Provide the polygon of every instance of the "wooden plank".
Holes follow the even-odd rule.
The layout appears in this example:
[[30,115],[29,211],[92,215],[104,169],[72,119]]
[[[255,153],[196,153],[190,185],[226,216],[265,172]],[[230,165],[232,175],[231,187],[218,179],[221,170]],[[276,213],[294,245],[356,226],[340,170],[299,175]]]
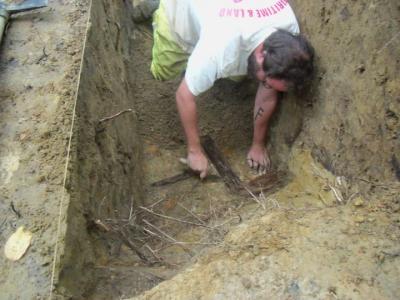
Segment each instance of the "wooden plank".
[[199,176],[193,172],[189,170],[186,170],[181,173],[167,178],[166,178],[156,182],[152,183],[151,186],[155,187],[159,187],[168,185],[172,184],[188,179],[192,177]]
[[210,136],[206,135],[201,138],[201,144],[206,154],[211,162],[215,167],[225,184],[229,189],[230,191],[235,192],[239,191],[243,189],[242,183],[240,179],[234,172],[229,164],[225,159],[213,140]]

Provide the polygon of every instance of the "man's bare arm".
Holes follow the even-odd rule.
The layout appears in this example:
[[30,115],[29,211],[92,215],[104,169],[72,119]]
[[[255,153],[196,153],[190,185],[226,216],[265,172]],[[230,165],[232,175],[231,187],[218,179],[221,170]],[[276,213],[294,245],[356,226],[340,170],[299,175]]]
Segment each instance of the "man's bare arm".
[[202,179],[207,175],[208,166],[208,162],[203,150],[201,146],[198,125],[197,109],[195,100],[195,96],[190,91],[184,78],[183,79],[176,93],[176,101],[178,110],[182,125],[183,126],[187,142],[187,146],[188,154],[187,158],[189,167],[195,171],[199,172]]
[[260,171],[264,171],[269,168],[271,164],[265,145],[265,140],[268,127],[268,123],[276,107],[277,101],[277,92],[273,89],[264,87],[264,85],[260,83],[257,92],[255,100],[254,113],[254,125],[253,138],[252,145],[248,154],[247,159],[249,166]]

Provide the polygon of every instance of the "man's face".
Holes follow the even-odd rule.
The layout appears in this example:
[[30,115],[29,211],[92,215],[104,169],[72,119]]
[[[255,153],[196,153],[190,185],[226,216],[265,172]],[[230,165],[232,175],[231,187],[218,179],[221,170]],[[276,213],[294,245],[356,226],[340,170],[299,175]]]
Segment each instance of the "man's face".
[[267,88],[272,88],[279,92],[284,92],[288,91],[288,84],[283,79],[279,79],[268,77],[262,67],[263,65],[264,58],[262,55],[258,55],[254,52],[248,57],[248,75],[252,78],[261,83]]

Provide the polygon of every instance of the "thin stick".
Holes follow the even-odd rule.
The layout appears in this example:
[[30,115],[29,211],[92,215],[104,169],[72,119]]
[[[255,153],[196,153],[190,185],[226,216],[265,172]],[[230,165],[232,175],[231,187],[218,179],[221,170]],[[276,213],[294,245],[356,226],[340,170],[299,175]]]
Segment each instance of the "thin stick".
[[157,205],[161,202],[165,200],[165,198],[161,198],[161,199],[154,203],[149,206],[149,208],[152,208]]
[[120,240],[132,250],[136,253],[141,260],[146,263],[150,263],[148,259],[140,250],[129,238],[127,234],[121,229],[117,229],[110,227],[102,222],[99,218],[98,220],[95,220],[95,224],[107,232],[112,232],[116,233]]
[[132,218],[133,208],[133,197],[131,197],[131,203],[129,217],[129,222],[130,222]]
[[20,213],[15,207],[13,201],[11,201],[10,205],[11,209],[16,215],[19,220],[21,217],[22,217]]
[[175,244],[180,245],[202,245],[207,246],[212,245],[217,246],[215,245],[219,245],[222,243],[210,243],[194,242],[181,242],[177,241],[176,243],[175,241]]
[[340,190],[339,190],[331,185],[329,184],[327,185],[330,187],[334,194],[337,201],[338,202],[341,204],[345,203],[344,202],[343,196],[341,194]]
[[148,245],[146,244],[145,246],[150,252],[159,262],[163,262],[164,260],[156,254],[154,250]]
[[210,219],[212,220],[212,215],[216,221],[218,219],[216,215],[216,212],[212,204],[212,200],[210,197],[209,202]]
[[104,196],[102,200],[101,199],[100,203],[97,208],[97,214],[100,218],[100,212],[101,208],[104,203],[105,199],[106,201],[106,196]]
[[229,223],[237,218],[240,220],[241,220],[241,217],[239,216],[235,216],[237,217],[234,217],[218,225],[215,225],[215,227],[221,227]]
[[195,253],[191,250],[183,245],[185,245],[185,244],[181,242],[178,241],[171,236],[167,233],[163,231],[159,228],[152,224],[148,221],[147,220],[143,220],[144,224],[145,223],[159,232],[165,236],[172,241],[172,244],[177,245],[178,245],[184,250],[191,256],[193,256]]
[[266,208],[264,204],[264,203],[261,202],[247,187],[243,185],[244,189],[250,194],[255,202],[256,202],[265,210]]
[[130,112],[134,112],[134,113],[136,112],[132,109],[127,109],[123,110],[111,116],[103,118],[99,120],[98,124],[100,124],[107,121],[114,119],[120,116],[125,113]]
[[[211,243],[193,242],[184,242],[178,241],[163,231],[159,228],[144,219],[143,222],[161,233],[171,240],[172,244],[181,245],[179,246],[186,245],[218,245],[221,243]],[[192,252],[191,250],[184,247],[184,250]]]
[[105,224],[99,219],[95,220],[94,222],[97,226],[101,228],[107,232],[112,231],[112,230],[109,226]]
[[[165,260],[165,259],[157,255],[155,250],[154,250],[149,246],[146,244],[145,246],[151,253],[156,259],[159,263],[161,263],[170,267],[175,267],[178,265],[170,263],[166,261]],[[166,279],[164,278],[160,278],[162,277],[154,276],[158,279],[162,281]]]
[[193,222],[183,220],[168,216],[157,213],[145,207],[141,206],[139,206],[139,208],[149,213],[154,215],[165,219],[174,221],[186,224],[188,224],[203,227],[211,229],[213,229],[213,228],[204,224],[201,224]]
[[118,219],[114,219],[108,218],[103,220],[106,221],[108,223],[114,223],[118,224],[123,221],[124,222],[129,222],[129,219],[123,219],[125,218]]
[[178,241],[163,231],[159,228],[147,221],[148,220],[143,219],[143,222],[147,224],[149,226],[156,230],[162,234],[173,242],[175,243]]
[[379,53],[384,49],[389,46],[392,42],[398,38],[400,34],[400,31],[398,32],[393,36],[392,37],[389,41],[384,44],[377,52],[378,53]]
[[142,253],[139,249],[129,238],[122,230],[117,230],[119,231],[115,231],[118,235],[124,244],[128,246],[131,250],[133,250],[142,261],[146,263],[150,263],[149,259]]
[[149,234],[158,238],[163,241],[169,242],[170,241],[166,241],[164,238],[157,234],[145,227],[143,227],[143,230]]
[[2,223],[1,223],[0,228],[0,230],[7,221],[7,219],[6,217]]
[[205,225],[205,222],[202,220],[195,214],[190,210],[186,208],[186,207],[179,203],[178,202],[178,206],[179,206],[195,218],[200,222]]
[[46,50],[45,45],[42,49],[42,53],[44,53],[37,59],[36,64],[38,64],[43,60],[47,59],[48,55],[46,52]]
[[172,244],[174,244],[178,245],[191,256],[194,255],[194,252],[186,247],[180,242],[175,239],[163,231],[159,228],[152,224],[146,220],[144,218],[143,222],[147,224],[149,226],[153,228],[165,236],[172,241]]
[[261,197],[264,199],[265,203],[270,202],[272,202],[276,207],[280,207],[280,205],[276,199],[272,197],[268,197],[268,199],[262,191],[261,193]]

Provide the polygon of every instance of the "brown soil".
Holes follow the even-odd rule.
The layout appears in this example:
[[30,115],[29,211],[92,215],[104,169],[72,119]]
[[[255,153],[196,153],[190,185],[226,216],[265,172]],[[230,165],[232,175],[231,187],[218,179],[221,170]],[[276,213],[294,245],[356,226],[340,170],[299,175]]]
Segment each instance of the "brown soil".
[[[151,183],[181,173],[185,168],[178,160],[185,155],[185,144],[175,106],[174,94],[179,81],[157,82],[149,74],[152,40],[150,24],[133,25],[129,2],[93,1],[90,11],[88,1],[73,0],[52,2],[49,8],[13,18],[1,49],[0,84],[0,249],[18,226],[23,225],[33,233],[32,246],[20,261],[12,262],[0,255],[0,299],[39,299],[51,297],[62,299],[117,299],[135,297],[139,299],[265,299],[266,295],[272,299],[398,299],[400,271],[399,124],[400,109],[399,70],[400,8],[396,1],[325,1],[313,4],[297,1],[292,2],[304,32],[316,48],[318,68],[314,85],[306,96],[285,95],[272,121],[268,144],[275,168],[287,171],[283,185],[263,194],[245,196],[229,192],[215,172],[203,183],[195,177],[163,187],[152,187]],[[251,139],[251,119],[255,87],[251,81],[238,83],[222,80],[198,99],[201,133],[210,134],[243,182],[256,177],[246,166],[244,158]],[[99,120],[123,111],[122,115],[99,124]]]
[[[0,81],[0,243],[2,254],[0,258],[0,299],[30,299],[50,294],[51,267],[57,227],[57,219],[64,175],[67,143],[72,119],[74,92],[80,65],[82,48],[87,16],[87,4],[83,1],[58,1],[47,8],[29,13],[17,15],[11,19],[1,48]],[[27,254],[19,262],[10,262],[3,256],[3,246],[8,238],[18,227],[23,225],[33,233],[32,243]]]

